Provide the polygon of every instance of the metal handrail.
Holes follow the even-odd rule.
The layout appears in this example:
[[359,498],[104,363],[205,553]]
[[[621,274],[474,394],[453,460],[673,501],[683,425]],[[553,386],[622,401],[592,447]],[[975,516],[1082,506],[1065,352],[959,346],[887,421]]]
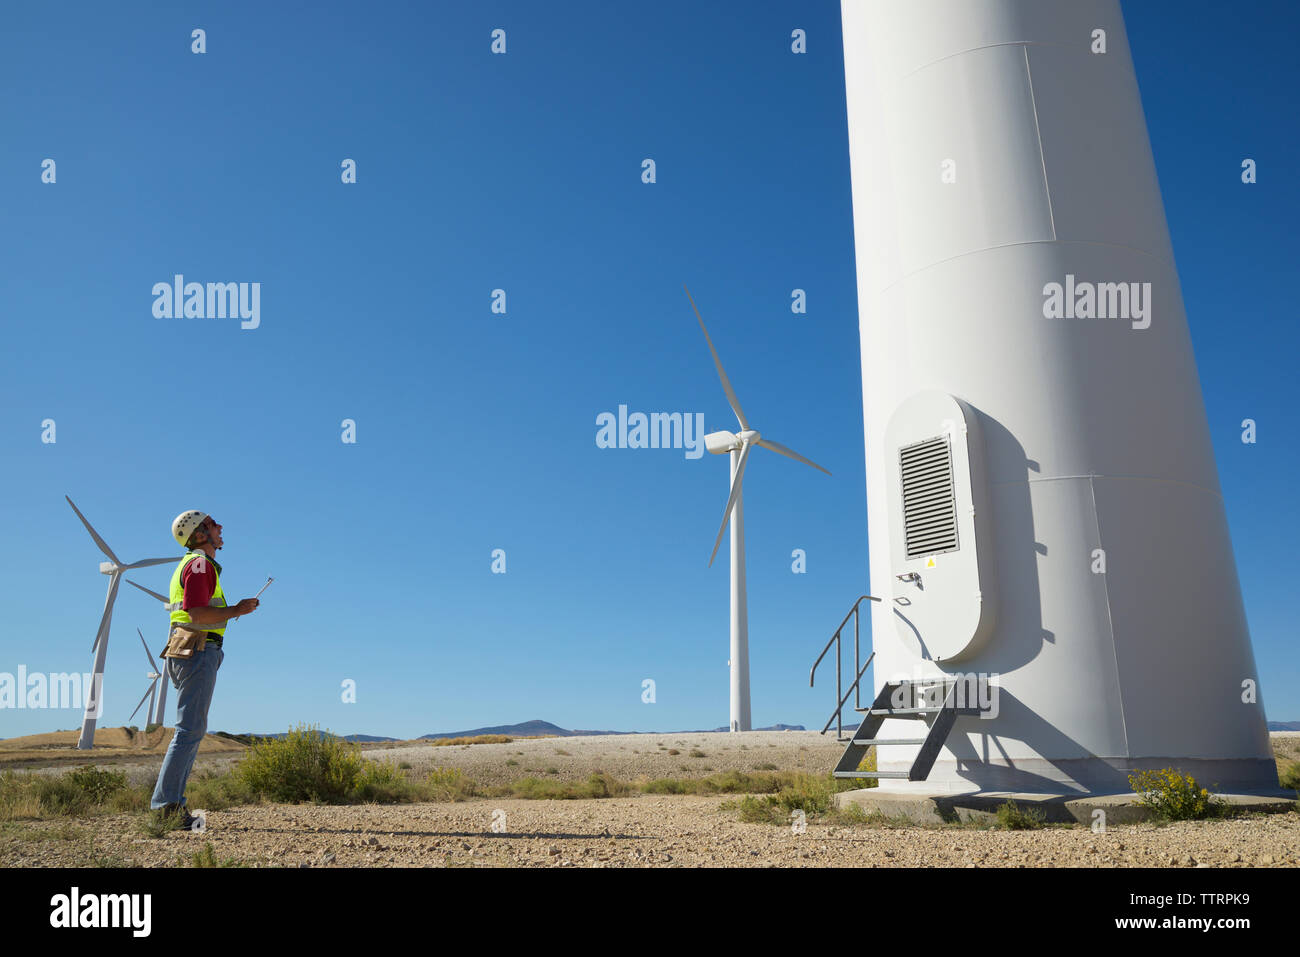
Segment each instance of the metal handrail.
[[[865,663],[859,666],[860,654],[860,604],[865,600],[880,602],[880,598],[868,595],[862,595],[856,601],[825,646],[810,670],[810,687],[814,687],[816,670],[833,644],[836,648],[837,700],[837,708],[821,731],[824,735],[833,720],[837,721],[837,737],[842,740],[842,709],[849,695],[856,693],[855,708],[860,710],[860,679],[874,657],[875,651],[870,655]],[[840,641],[842,632],[851,617],[854,621],[854,654],[855,677],[847,693],[843,691]]]

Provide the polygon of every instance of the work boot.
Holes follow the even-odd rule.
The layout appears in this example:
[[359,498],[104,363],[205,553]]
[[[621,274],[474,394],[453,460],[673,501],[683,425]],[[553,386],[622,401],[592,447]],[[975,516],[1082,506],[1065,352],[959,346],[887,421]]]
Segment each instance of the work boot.
[[183,804],[177,803],[169,803],[158,809],[160,814],[166,818],[178,819],[178,829],[190,830],[196,819],[191,815]]

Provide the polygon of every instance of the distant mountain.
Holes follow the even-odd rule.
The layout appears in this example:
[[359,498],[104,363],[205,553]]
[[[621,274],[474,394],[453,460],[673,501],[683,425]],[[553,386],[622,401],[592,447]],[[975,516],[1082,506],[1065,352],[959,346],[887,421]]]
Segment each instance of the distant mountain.
[[[287,737],[288,732],[264,733],[254,733],[248,732],[236,734],[225,732],[213,732],[217,735],[239,741],[248,745],[254,738],[261,738],[282,739]],[[405,740],[391,737],[360,734],[340,736],[324,731],[325,736],[332,739],[339,739],[357,743],[391,742]]]
[[495,734],[521,737],[551,735],[563,737],[592,734],[606,734],[618,732],[596,732],[567,730],[546,721],[538,719],[517,724],[486,727],[468,730],[438,733],[431,733],[420,736],[417,740],[430,740]]
[[[422,735],[419,739],[440,739],[494,734],[519,737],[549,735],[560,737],[633,734],[649,732],[627,731],[565,729],[546,721],[538,719],[513,725],[487,727],[469,730],[428,734]],[[777,724],[769,727],[753,729],[761,731],[802,731],[807,729],[800,725]],[[702,733],[729,732],[727,726],[709,730],[679,731],[662,733]]]
[[1268,731],[1300,731],[1300,721],[1286,722],[1280,722],[1268,721],[1267,725]]
[[[644,733],[726,733],[729,729],[725,727],[684,731],[660,732],[566,729],[546,721],[538,719],[516,724],[486,727],[457,731],[425,734],[413,740],[430,740],[488,735],[503,735],[515,737],[545,736],[568,737],[579,736],[620,735]],[[248,744],[255,738],[281,739],[287,736],[287,732],[264,733],[245,733],[213,732],[218,735]],[[409,740],[386,736],[362,734],[351,734],[344,736],[329,734],[328,736],[356,743],[376,743]],[[776,724],[768,727],[752,729],[758,731],[805,731],[806,727],[799,725]],[[1270,730],[1293,730],[1288,726],[1275,728],[1270,722]],[[1300,730],[1300,723],[1293,729]]]

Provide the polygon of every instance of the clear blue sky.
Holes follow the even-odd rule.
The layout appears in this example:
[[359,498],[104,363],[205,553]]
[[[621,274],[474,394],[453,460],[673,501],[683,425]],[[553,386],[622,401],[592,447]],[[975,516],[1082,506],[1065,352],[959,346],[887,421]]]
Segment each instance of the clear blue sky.
[[[610,410],[703,412],[708,430],[735,426],[681,285],[690,284],[749,416],[764,433],[827,466],[834,478],[761,451],[747,470],[746,503],[754,722],[821,725],[832,706],[828,686],[807,689],[807,667],[854,598],[869,587],[853,236],[838,2],[619,5],[564,3],[27,5],[6,7],[0,32],[0,543],[0,671],[86,671],[107,580],[96,573],[100,555],[62,498],[69,493],[124,560],[176,554],[168,524],[184,508],[206,509],[225,525],[224,583],[233,601],[276,577],[258,613],[232,624],[209,727],[273,732],[305,720],[339,731],[407,736],[543,717],[566,727],[655,730],[719,727],[727,722],[728,564],[705,567],[727,494],[727,460],[677,451],[597,449],[595,416]],[[1295,277],[1296,9],[1287,3],[1249,9],[1145,1],[1124,8],[1182,281],[1269,718],[1300,720],[1296,539]],[[110,642],[104,724],[123,724],[147,684],[137,625],[158,649],[167,629],[157,604],[124,585]],[[179,272],[192,280],[261,282],[261,328],[244,332],[235,320],[155,320],[151,287]],[[78,726],[80,712],[0,712],[0,737]],[[507,55],[489,55],[490,30],[507,29]],[[1257,159],[1259,184],[1239,183],[1239,162]],[[808,31],[808,55],[788,52],[793,27]],[[171,569],[160,566],[138,578],[163,591]],[[808,290],[807,316],[789,312],[794,287]],[[343,158],[358,162],[357,185],[339,183]],[[1244,417],[1258,420],[1258,444],[1239,441]],[[207,54],[190,53],[192,28],[207,30]],[[790,573],[793,548],[807,550],[807,575]],[[506,289],[507,315],[490,312],[492,289]],[[640,182],[642,158],[657,161],[657,184]],[[39,182],[44,158],[57,160],[57,184]],[[641,703],[641,679],[657,681],[657,704]],[[357,421],[357,444],[339,441],[344,418]],[[507,574],[490,573],[494,548],[506,550]],[[40,443],[45,418],[57,421],[57,444]],[[344,679],[357,681],[357,703],[339,700]]]

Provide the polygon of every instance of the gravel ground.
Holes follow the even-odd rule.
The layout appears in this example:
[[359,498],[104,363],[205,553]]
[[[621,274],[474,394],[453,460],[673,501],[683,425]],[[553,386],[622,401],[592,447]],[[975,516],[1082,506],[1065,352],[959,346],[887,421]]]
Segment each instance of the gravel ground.
[[[0,864],[7,866],[182,866],[209,840],[217,858],[255,866],[316,867],[571,866],[734,866],[957,867],[1154,866],[1300,866],[1300,813],[1279,814],[1232,821],[1124,826],[1099,835],[1084,827],[1015,832],[909,826],[827,825],[810,822],[802,835],[790,827],[739,822],[734,811],[723,810],[724,797],[644,796],[636,798],[571,801],[481,800],[452,804],[335,807],[264,805],[209,813],[206,834],[175,832],[160,840],[141,836],[131,815],[114,815],[75,823],[31,822],[20,837],[0,828]],[[492,832],[494,818],[505,830]]]
[[366,755],[377,760],[411,763],[413,771],[426,772],[435,767],[458,768],[481,784],[500,784],[528,775],[566,780],[584,779],[595,771],[604,771],[617,778],[632,780],[638,777],[696,777],[727,770],[802,770],[822,774],[832,769],[846,746],[836,741],[833,731],[824,736],[814,732],[746,732],[737,734],[704,732],[677,734],[646,734],[529,739],[519,739],[507,744],[433,747],[427,744],[370,751]]
[[[902,866],[1052,867],[1057,866],[1181,866],[1185,867],[1300,866],[1300,813],[1254,815],[1238,820],[1113,827],[1100,835],[1083,826],[1018,832],[951,827],[809,823],[802,834],[787,826],[745,823],[723,805],[735,796],[643,796],[627,798],[563,801],[504,799],[380,806],[259,805],[209,812],[205,835],[175,832],[157,840],[142,835],[136,814],[0,824],[0,866],[187,866],[193,853],[210,841],[218,859],[254,866],[320,867],[467,866]],[[697,776],[728,769],[803,769],[822,774],[833,765],[843,745],[812,732],[751,732],[741,735],[699,733],[515,740],[507,744],[433,747],[426,743],[367,748],[368,758],[411,764],[412,773],[453,766],[486,785],[530,775],[574,781],[600,769],[620,778]],[[122,764],[133,780],[154,780],[159,759]],[[218,770],[232,758],[213,754],[195,765]]]

